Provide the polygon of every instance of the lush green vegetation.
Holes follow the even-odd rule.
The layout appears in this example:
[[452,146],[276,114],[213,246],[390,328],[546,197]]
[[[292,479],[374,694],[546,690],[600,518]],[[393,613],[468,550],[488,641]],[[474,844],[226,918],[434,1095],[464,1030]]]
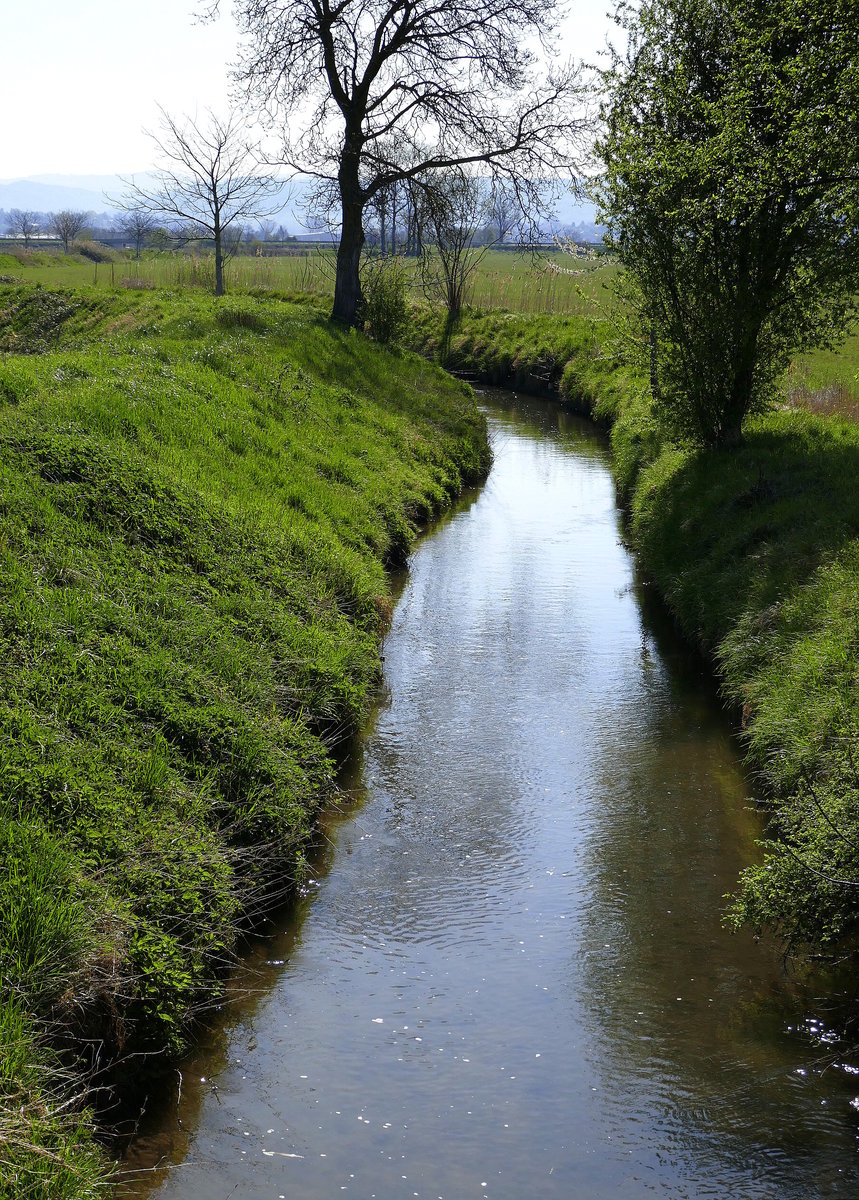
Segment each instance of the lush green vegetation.
[[[68,1104],[83,1066],[66,1048],[94,1032],[108,1047],[181,1045],[233,953],[237,933],[279,889],[299,881],[313,812],[332,786],[330,750],[357,720],[377,679],[377,646],[389,607],[383,563],[402,559],[417,526],[486,465],[481,427],[464,392],[425,363],[328,326],[310,293],[291,302],[239,293],[216,303],[197,286],[172,295],[149,287],[49,288],[50,272],[93,271],[92,260],[34,254],[0,264],[0,428],[0,502],[3,506],[0,699],[0,844],[11,869],[0,891],[2,980],[4,1172],[15,1196],[88,1195],[98,1186],[86,1108]],[[842,418],[859,400],[857,338],[794,361],[777,411],[752,423],[743,445],[730,451],[681,448],[665,440],[641,375],[619,365],[611,305],[598,306],[613,267],[588,268],[576,301],[592,315],[468,310],[454,330],[425,306],[414,307],[407,329],[411,345],[464,375],[538,393],[553,393],[611,426],[618,485],[629,506],[631,539],[688,636],[715,655],[772,818],[768,862],[748,872],[734,902],[734,919],[779,926],[790,945],[832,950],[856,934],[856,775],[859,518],[855,489],[859,432]],[[499,254],[495,269],[515,275],[523,260]]]
[[614,17],[623,34],[604,73],[603,129],[596,146],[602,169],[597,187],[611,245],[623,267],[624,306],[631,316],[630,345],[636,349],[664,429],[705,446],[739,442],[745,417],[770,408],[786,369],[797,352],[832,345],[857,316],[856,289],[859,276],[859,66],[859,6],[855,0],[785,0],[777,6],[763,6],[756,0],[645,0],[634,6],[620,4]]
[[[789,948],[833,951],[851,944],[859,928],[859,766],[854,757],[859,734],[859,502],[855,484],[859,459],[859,428],[854,422],[784,411],[753,421],[741,446],[731,451],[690,451],[667,446],[637,475],[631,499],[631,537],[645,567],[667,600],[684,631],[716,656],[726,698],[737,710],[752,772],[772,809],[766,862],[747,871],[732,908],[732,919],[778,928]],[[618,442],[634,436],[635,422],[622,421],[615,432]]]
[[0,1153],[3,1196],[51,1198],[94,1195],[99,1178],[84,1111],[70,1101],[93,1056],[182,1047],[193,1020],[218,998],[218,978],[233,959],[237,935],[270,901],[301,882],[315,811],[333,793],[332,749],[355,727],[378,680],[378,643],[391,607],[384,565],[403,560],[418,528],[488,466],[485,431],[468,390],[414,355],[382,350],[354,332],[333,329],[312,305],[143,291],[54,291],[26,285],[0,285],[0,851],[5,866],[0,888]]
[[559,393],[566,401],[601,419],[609,419],[618,401],[626,375],[618,370],[612,348],[614,336],[611,324],[575,316],[562,316],[552,319],[509,312],[473,310],[464,314],[453,329],[441,313],[423,306],[413,310],[408,337],[410,345],[441,361],[449,371],[538,395]]

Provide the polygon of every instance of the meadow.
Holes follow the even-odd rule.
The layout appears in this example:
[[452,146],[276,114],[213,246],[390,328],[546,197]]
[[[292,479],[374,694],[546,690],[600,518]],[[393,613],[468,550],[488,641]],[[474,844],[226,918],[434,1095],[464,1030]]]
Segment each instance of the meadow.
[[[491,250],[482,255],[467,297],[470,306],[528,313],[586,313],[591,300],[600,298],[604,284],[614,271],[595,258],[574,259],[561,251],[522,252]],[[84,256],[34,250],[0,254],[0,274],[53,287],[190,288],[214,290],[214,270],[212,256],[189,252],[147,252],[139,259],[106,250],[104,261],[96,263]],[[333,251],[313,249],[273,255],[241,254],[230,260],[226,268],[227,291],[243,293],[303,294],[330,300],[334,289],[334,258]],[[422,298],[419,274],[415,259],[403,259],[411,273],[411,295],[416,301]]]

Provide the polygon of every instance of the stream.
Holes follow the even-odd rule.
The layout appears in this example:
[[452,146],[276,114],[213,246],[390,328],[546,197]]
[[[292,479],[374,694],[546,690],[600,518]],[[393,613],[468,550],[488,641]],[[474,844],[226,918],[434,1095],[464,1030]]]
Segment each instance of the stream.
[[776,948],[723,929],[724,897],[756,854],[761,828],[730,726],[706,667],[681,643],[623,545],[606,440],[593,426],[543,402],[489,389],[478,396],[489,416],[495,459],[487,485],[464,499],[415,549],[385,646],[385,692],[358,745],[346,784],[354,802],[325,820],[325,841],[308,895],[254,946],[217,1021],[173,1077],[172,1092],[150,1106],[126,1155],[124,1196],[157,1200],[407,1200],[556,1200],[809,1200],[859,1197],[859,1071],[843,1058],[829,1028],[832,981],[804,980],[785,968]]

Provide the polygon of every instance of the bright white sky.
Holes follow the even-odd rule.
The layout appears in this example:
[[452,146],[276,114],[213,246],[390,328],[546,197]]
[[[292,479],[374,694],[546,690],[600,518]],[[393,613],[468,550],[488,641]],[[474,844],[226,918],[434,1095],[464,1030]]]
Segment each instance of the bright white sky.
[[[228,67],[235,55],[236,33],[228,0],[222,0],[222,17],[211,25],[196,24],[194,0],[19,0],[5,5],[0,30],[3,48],[0,81],[0,182],[48,174],[81,175],[143,172],[153,165],[152,145],[141,130],[158,128],[158,103],[176,117],[210,108],[224,112],[228,93]],[[612,26],[606,14],[612,0],[569,0],[569,15],[564,24],[563,56],[593,61]]]

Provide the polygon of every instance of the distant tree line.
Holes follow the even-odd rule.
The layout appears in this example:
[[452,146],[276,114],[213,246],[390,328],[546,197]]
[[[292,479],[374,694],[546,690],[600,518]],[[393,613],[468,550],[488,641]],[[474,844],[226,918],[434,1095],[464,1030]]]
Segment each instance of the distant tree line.
[[[59,212],[0,208],[0,232],[29,247],[43,238],[61,242],[66,254],[73,248],[75,241],[85,238],[114,244],[119,240],[138,256],[144,248],[184,248],[198,241],[207,240],[207,234],[192,222],[160,223],[142,210],[115,214],[63,210]],[[281,223],[262,221],[247,224],[235,223],[230,235],[235,244],[250,248],[265,243],[290,244],[297,241],[296,235]]]

